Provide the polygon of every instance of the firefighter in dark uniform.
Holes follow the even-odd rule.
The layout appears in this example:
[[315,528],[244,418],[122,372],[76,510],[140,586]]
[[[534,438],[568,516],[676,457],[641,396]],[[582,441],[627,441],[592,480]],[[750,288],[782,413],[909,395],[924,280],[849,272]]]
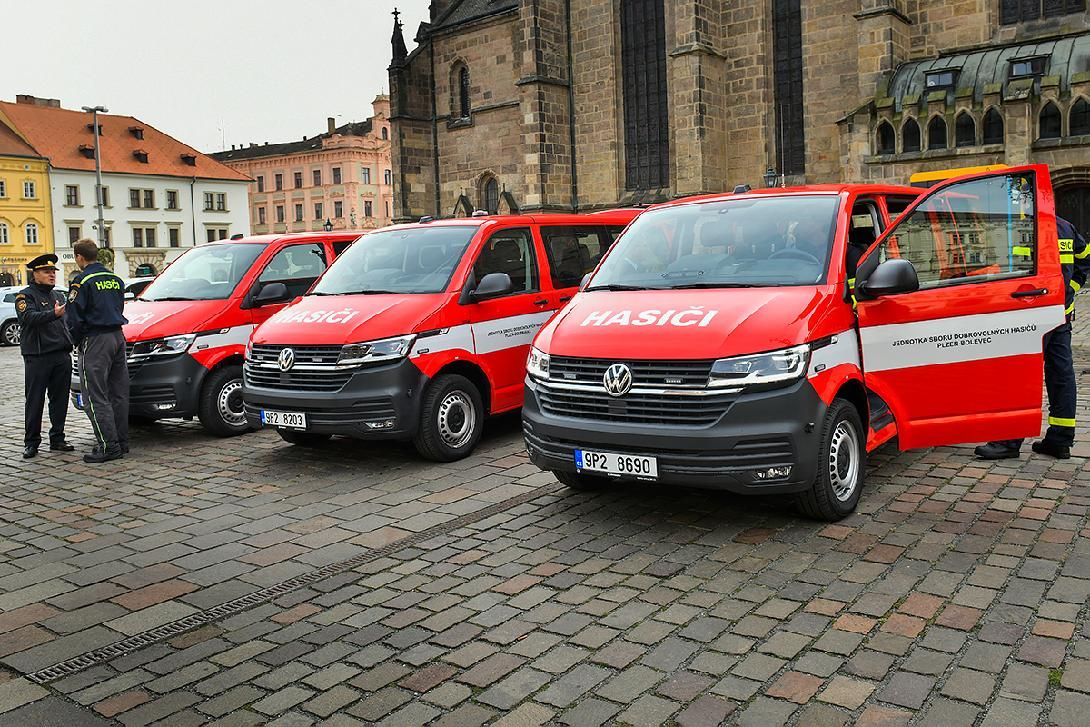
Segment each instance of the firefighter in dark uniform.
[[[1060,459],[1069,459],[1076,426],[1076,399],[1077,391],[1071,344],[1071,324],[1074,314],[1074,295],[1085,285],[1090,269],[1090,247],[1085,239],[1071,223],[1057,216],[1056,220],[1059,243],[1060,260],[1066,291],[1065,302],[1066,322],[1044,336],[1045,381],[1048,399],[1048,428],[1044,438],[1032,445],[1033,452]],[[975,449],[976,455],[982,459],[990,460],[1018,458],[1023,439],[990,442]]]
[[57,257],[51,253],[36,257],[26,265],[32,282],[15,296],[16,315],[21,328],[20,346],[25,368],[25,429],[23,458],[31,458],[37,455],[41,442],[41,428],[46,397],[48,393],[50,422],[49,447],[51,451],[71,451],[75,448],[65,441],[65,428],[71,372],[71,358],[72,344],[65,323],[65,295],[55,290]]
[[93,241],[84,239],[73,246],[76,262],[82,272],[73,282],[69,294],[67,324],[79,354],[79,371],[86,410],[97,443],[92,451],[84,456],[85,463],[101,463],[120,458],[128,451],[129,378],[127,369],[125,339],[121,328],[127,321],[123,316],[124,298],[124,282],[98,261],[98,249]]

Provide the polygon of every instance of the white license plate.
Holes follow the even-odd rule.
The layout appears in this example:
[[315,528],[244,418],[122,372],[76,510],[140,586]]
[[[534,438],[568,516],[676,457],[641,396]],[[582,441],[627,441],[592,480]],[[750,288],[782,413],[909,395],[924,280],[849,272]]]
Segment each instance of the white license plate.
[[574,454],[575,464],[580,471],[595,472],[618,476],[625,476],[650,479],[656,479],[658,475],[656,458],[652,457],[582,450],[575,450]]
[[306,414],[301,412],[286,412],[261,410],[261,420],[264,425],[290,429],[306,429]]

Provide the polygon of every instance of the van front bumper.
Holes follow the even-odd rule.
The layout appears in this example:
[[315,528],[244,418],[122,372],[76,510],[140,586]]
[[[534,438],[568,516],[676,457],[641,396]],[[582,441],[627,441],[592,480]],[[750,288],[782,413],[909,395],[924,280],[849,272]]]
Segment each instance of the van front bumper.
[[[657,482],[752,494],[785,494],[808,490],[814,481],[820,449],[820,429],[827,407],[805,378],[781,389],[740,394],[724,405],[722,414],[710,425],[630,423],[622,416],[596,418],[558,415],[543,410],[539,383],[526,378],[523,425],[527,450],[532,462],[544,470],[576,473],[575,449],[656,457],[658,468]],[[762,479],[758,475],[771,469],[790,466],[789,475]]]
[[[132,360],[127,363],[130,381],[129,396],[129,416],[153,419],[179,417],[191,417],[197,414],[200,390],[208,370],[191,356],[185,353],[159,358],[154,357]],[[78,366],[74,359],[71,389],[73,404],[81,411],[86,401],[82,395]]]
[[249,376],[244,374],[243,399],[247,422],[256,427],[264,426],[261,414],[262,410],[303,413],[306,417],[306,430],[296,430],[319,434],[331,434],[370,439],[411,439],[419,427],[422,392],[429,378],[405,358],[401,361],[340,373],[342,379],[347,372],[347,382],[333,390],[320,391],[312,389],[323,386],[328,389],[336,385],[337,372],[329,371],[330,380],[323,383],[310,384],[311,390],[295,388],[286,380],[276,388],[254,385]]

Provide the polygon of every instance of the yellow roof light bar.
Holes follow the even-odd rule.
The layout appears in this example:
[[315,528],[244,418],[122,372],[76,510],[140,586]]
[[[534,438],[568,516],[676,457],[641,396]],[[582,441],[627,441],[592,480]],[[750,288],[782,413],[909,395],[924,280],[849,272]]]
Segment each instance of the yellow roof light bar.
[[943,180],[966,175],[996,171],[1008,168],[1005,164],[1000,164],[957,168],[925,172],[919,172],[912,175],[909,179],[910,186],[919,187],[930,187]]

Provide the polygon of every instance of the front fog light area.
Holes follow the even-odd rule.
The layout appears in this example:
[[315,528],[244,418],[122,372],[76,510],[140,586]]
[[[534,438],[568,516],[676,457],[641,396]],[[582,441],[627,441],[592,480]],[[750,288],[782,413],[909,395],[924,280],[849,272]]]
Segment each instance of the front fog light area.
[[771,467],[766,469],[755,471],[754,474],[755,479],[761,481],[767,481],[785,479],[789,477],[793,467],[789,465],[787,466]]
[[395,424],[395,420],[391,419],[372,422],[367,422],[366,425],[369,430],[385,430],[394,428]]

